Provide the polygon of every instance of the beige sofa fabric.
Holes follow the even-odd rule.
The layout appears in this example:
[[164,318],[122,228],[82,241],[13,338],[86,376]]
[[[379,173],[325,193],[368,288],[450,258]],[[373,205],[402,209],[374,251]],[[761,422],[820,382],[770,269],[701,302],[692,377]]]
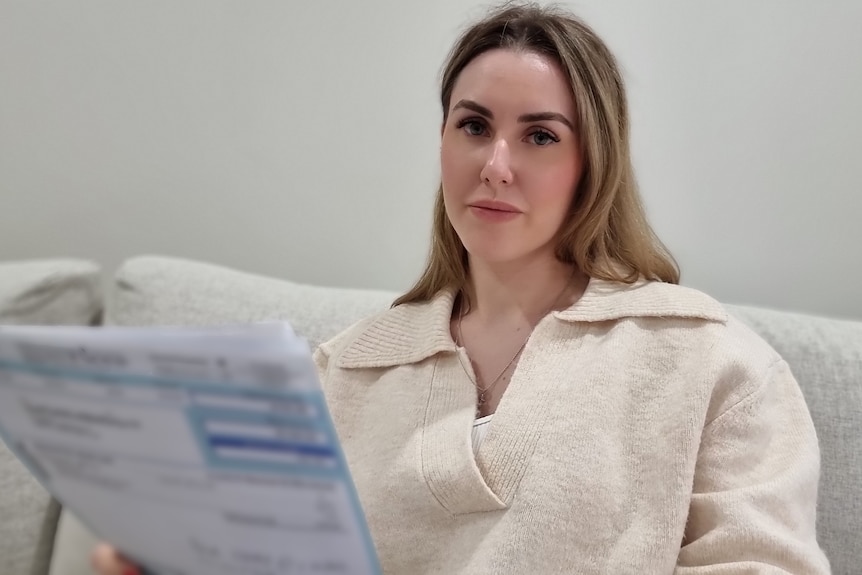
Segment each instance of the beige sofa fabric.
[[108,295],[105,325],[209,325],[256,322],[272,320],[288,320],[299,335],[306,338],[315,347],[352,323],[388,307],[398,294],[381,291],[317,287],[247,273],[215,265],[172,258],[144,256],[129,260],[119,269]]
[[[86,325],[97,319],[101,308],[100,270],[96,263],[69,259],[0,263],[0,324],[37,325]],[[0,440],[0,575],[41,575],[47,572],[59,507],[23,465],[13,456],[4,443]]]
[[99,266],[92,262],[77,260],[37,260],[29,261],[0,263],[0,324],[75,325],[85,325],[96,321],[102,306],[101,282]]

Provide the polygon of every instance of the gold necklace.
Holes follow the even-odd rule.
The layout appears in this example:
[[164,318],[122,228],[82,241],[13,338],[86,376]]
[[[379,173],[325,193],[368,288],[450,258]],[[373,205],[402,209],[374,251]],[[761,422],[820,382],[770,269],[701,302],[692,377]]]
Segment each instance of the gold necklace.
[[[480,412],[487,400],[486,394],[494,388],[525,348],[534,329],[533,327],[510,360],[499,374],[490,384],[483,388],[478,384],[478,372],[475,379],[474,379],[462,360],[460,352],[458,354],[459,362],[468,378],[475,387],[477,391],[477,416]],[[464,315],[463,295],[462,297],[457,325],[458,346],[465,348],[462,332],[462,322]],[[542,315],[539,321],[550,313],[565,293],[571,282],[571,277],[561,291]]]

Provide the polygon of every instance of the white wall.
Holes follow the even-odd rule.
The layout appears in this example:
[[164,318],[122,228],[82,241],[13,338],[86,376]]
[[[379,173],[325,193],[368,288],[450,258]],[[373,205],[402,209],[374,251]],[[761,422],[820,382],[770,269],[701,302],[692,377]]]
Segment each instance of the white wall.
[[[436,186],[439,120],[435,82],[447,49],[465,19],[479,15],[485,3],[469,0],[284,1],[152,0],[145,2],[0,0],[0,260],[64,255],[95,258],[111,269],[130,254],[159,253],[207,260],[252,271],[320,284],[403,289],[417,276],[426,254],[432,195]],[[726,301],[862,319],[862,162],[862,35],[858,34],[862,3],[774,0],[709,2],[584,0],[570,4],[602,33],[623,64],[630,88],[637,169],[653,223],[683,265],[683,281]]]

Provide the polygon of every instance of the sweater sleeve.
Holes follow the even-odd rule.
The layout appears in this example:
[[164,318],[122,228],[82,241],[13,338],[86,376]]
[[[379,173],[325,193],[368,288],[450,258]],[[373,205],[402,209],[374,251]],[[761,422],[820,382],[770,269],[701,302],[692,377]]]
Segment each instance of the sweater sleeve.
[[777,360],[771,364],[753,390],[725,410],[704,428],[697,460],[688,521],[675,573],[679,575],[760,574],[829,574],[829,562],[817,543],[815,527],[820,458],[817,437],[804,397],[786,362]]

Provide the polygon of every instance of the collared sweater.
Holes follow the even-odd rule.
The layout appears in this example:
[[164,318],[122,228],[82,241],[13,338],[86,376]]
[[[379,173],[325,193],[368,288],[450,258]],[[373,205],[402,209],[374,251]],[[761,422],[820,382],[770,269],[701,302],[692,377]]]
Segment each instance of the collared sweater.
[[695,290],[647,280],[631,285],[593,279],[573,307],[547,315],[533,330],[480,448],[474,453],[470,437],[476,411],[476,391],[449,331],[455,294],[445,290],[428,302],[398,306],[354,325],[317,349],[315,357],[330,409],[385,575],[594,574],[828,574],[829,564],[817,542],[814,528],[820,455],[815,430],[802,393],[786,362],[768,344],[728,314],[718,302]]

